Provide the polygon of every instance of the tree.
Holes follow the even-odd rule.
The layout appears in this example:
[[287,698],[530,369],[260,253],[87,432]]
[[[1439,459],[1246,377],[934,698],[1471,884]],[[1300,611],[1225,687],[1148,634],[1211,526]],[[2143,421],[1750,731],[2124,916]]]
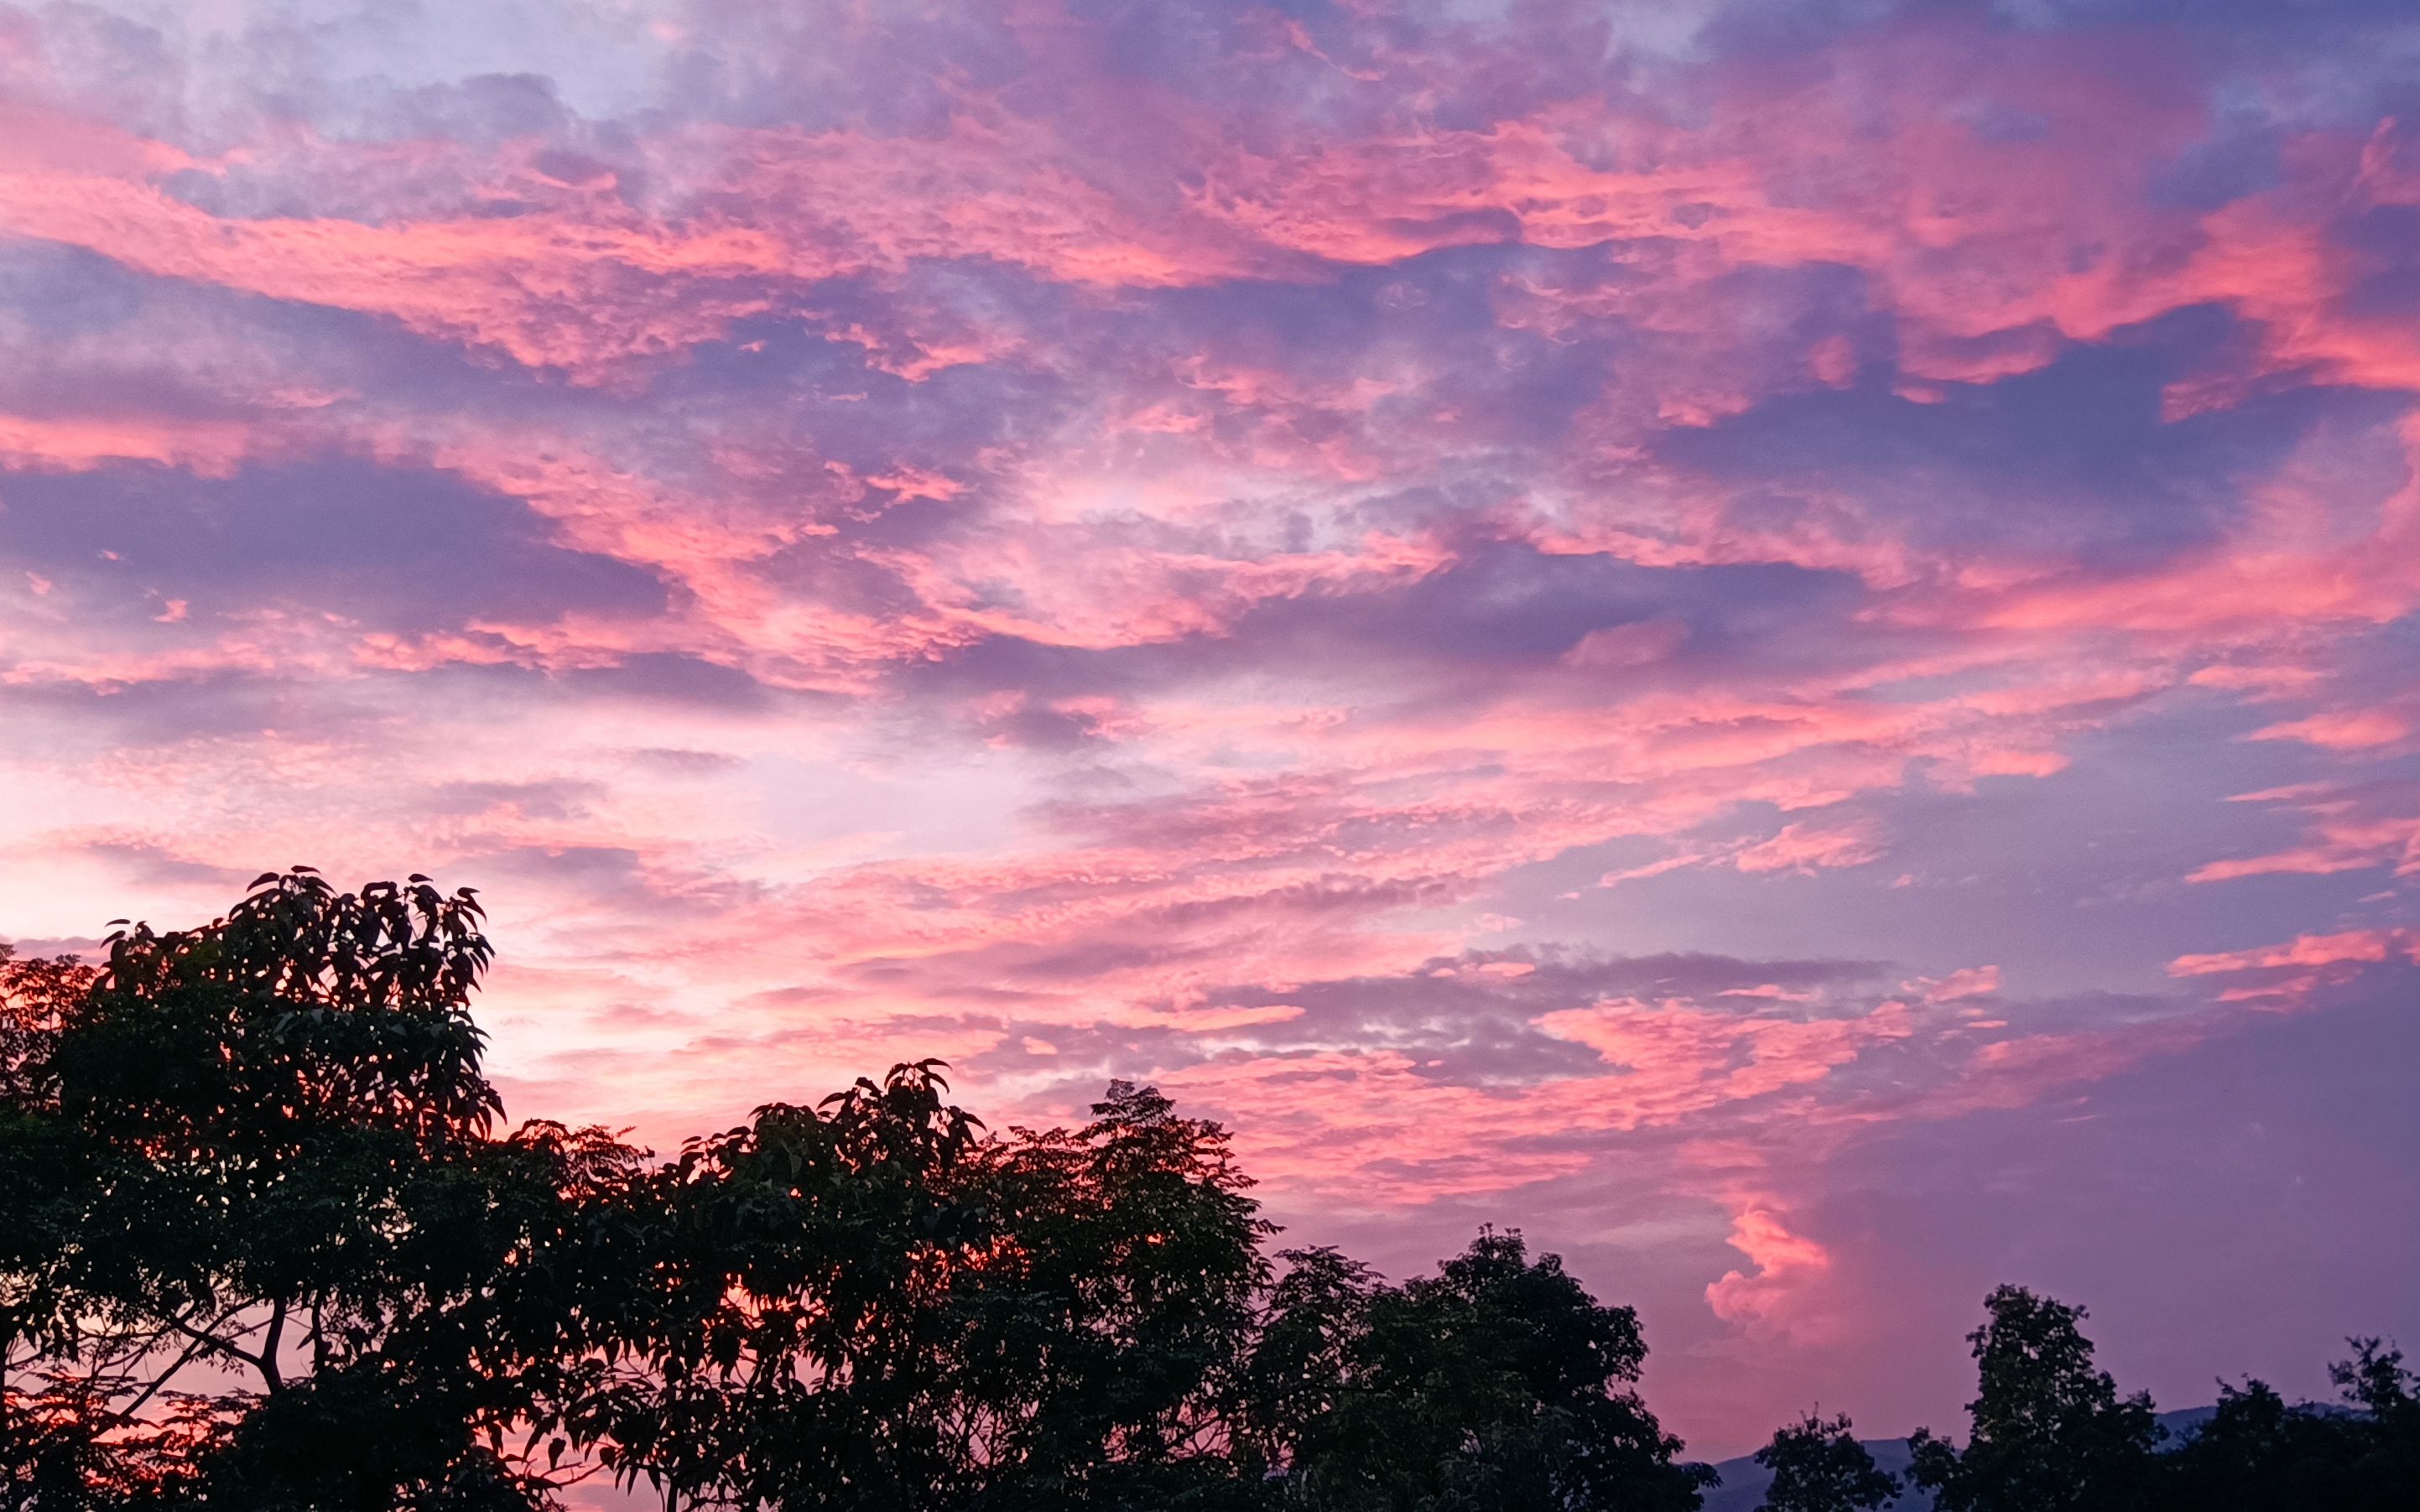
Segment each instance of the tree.
[[970,1196],[998,1219],[992,1259],[969,1271],[970,1379],[978,1411],[978,1454],[998,1468],[983,1505],[1025,1508],[1224,1505],[1259,1490],[1230,1456],[1241,1415],[1240,1390],[1270,1266],[1260,1246],[1274,1227],[1261,1217],[1220,1125],[1181,1117],[1156,1088],[1114,1081],[1081,1130],[1017,1131],[980,1150]]
[[956,1169],[975,1141],[975,1120],[942,1103],[938,1062],[896,1066],[881,1085],[865,1080],[813,1107],[768,1103],[741,1127],[688,1143],[675,1162],[630,1168],[594,1194],[574,1290],[597,1339],[565,1373],[566,1386],[544,1416],[544,1427],[596,1453],[621,1484],[652,1486],[667,1505],[925,1506],[950,1488],[948,1276],[977,1247],[967,1209],[950,1198]]
[[1551,1256],[1531,1261],[1518,1235],[1488,1232],[1434,1276],[1393,1288],[1332,1250],[1290,1253],[1280,1278],[1227,1133],[1148,1088],[1114,1082],[1081,1127],[993,1133],[949,1102],[939,1062],[905,1063],[810,1106],[776,1103],[660,1162],[598,1131],[528,1122],[505,1134],[469,1005],[491,955],[475,896],[413,879],[342,892],[303,868],[261,877],[225,917],[188,931],[119,928],[101,964],[0,960],[0,1486],[17,1509],[238,1506],[268,1512],[530,1512],[591,1466],[659,1492],[666,1506],[948,1512],[1549,1507],[1691,1508],[1699,1482],[1633,1390],[1645,1350],[1630,1310],[1598,1305]]
[[[195,1454],[222,1425],[209,1398],[162,1387],[150,1393],[154,1411],[141,1421],[114,1410],[113,1390],[123,1392],[123,1378],[109,1371],[81,1372],[44,1353],[23,1335],[14,1306],[0,1306],[0,1507],[9,1512],[77,1512],[175,1505],[194,1491]],[[23,960],[0,943],[0,1252],[13,1257],[43,1254],[73,1242],[72,1215],[53,1198],[78,1152],[57,1117],[59,1087],[52,1064],[63,1021],[99,979],[97,970],[71,958]],[[0,1276],[11,1279],[21,1273],[11,1265]]]
[[2349,1339],[2354,1352],[2350,1359],[2331,1365],[2330,1376],[2348,1404],[2358,1413],[2362,1430],[2353,1439],[2359,1452],[2351,1469],[2361,1505],[2410,1505],[2420,1494],[2420,1379],[2404,1367],[2402,1352],[2375,1337]]
[[1599,1305],[1549,1255],[1531,1262],[1519,1233],[1487,1230],[1435,1275],[1395,1287],[1369,1286],[1359,1271],[1320,1257],[1265,1335],[1309,1366],[1299,1376],[1279,1371],[1290,1405],[1264,1416],[1296,1418],[1287,1485],[1297,1504],[1337,1512],[1454,1512],[1502,1507],[1689,1509],[1712,1473],[1672,1462],[1681,1442],[1665,1433],[1633,1389],[1646,1352],[1633,1310]]
[[2346,1473],[2357,1454],[2348,1451],[2354,1424],[2338,1414],[2287,1404],[2273,1388],[2256,1379],[2240,1390],[2222,1383],[2216,1412],[2171,1458],[2163,1473],[2154,1505],[2185,1510],[2223,1504],[2248,1512],[2280,1512],[2305,1506],[2353,1507]]
[[506,1448],[546,1385],[574,1316],[551,1294],[551,1257],[573,1233],[582,1183],[630,1156],[604,1135],[541,1124],[492,1137],[500,1103],[480,1071],[481,1038],[466,1006],[490,956],[472,894],[441,895],[422,878],[340,893],[306,869],[263,876],[226,917],[192,931],[120,928],[97,973],[48,965],[10,976],[4,1119],[0,1119],[0,1329],[12,1358],[49,1384],[11,1400],[12,1427],[104,1446],[91,1473],[105,1479],[118,1443],[147,1430],[196,1366],[243,1383],[188,1424],[183,1471],[213,1500],[257,1507],[527,1507],[546,1501],[550,1476]]
[[942,1067],[905,1064],[810,1108],[769,1104],[747,1126],[690,1145],[674,1165],[639,1175],[615,1196],[619,1258],[597,1257],[589,1304],[623,1344],[595,1362],[559,1422],[577,1442],[597,1444],[622,1482],[654,1486],[670,1504],[835,1508],[1204,1506],[1258,1493],[1226,1456],[1233,1400],[1267,1269],[1258,1245],[1265,1232],[1218,1125],[1181,1118],[1156,1090],[1115,1083],[1084,1128],[979,1137],[979,1121],[942,1102]]
[[2153,1467],[2153,1450],[2162,1436],[2147,1394],[2119,1398],[2111,1376],[2094,1367],[2093,1346],[2079,1330],[2086,1310],[2005,1285],[1985,1299],[1989,1320],[1968,1336],[1980,1377],[1978,1396],[1970,1405],[1973,1430],[1964,1451],[1921,1428],[1913,1438],[1913,1483],[1934,1492],[1941,1512],[2040,1512],[2137,1505]]
[[[603,1132],[530,1121],[505,1132],[469,1004],[490,957],[475,896],[414,879],[340,892],[301,868],[262,877],[224,918],[189,931],[120,928],[103,964],[0,959],[0,1512],[536,1512],[594,1469],[658,1492],[669,1512],[1688,1512],[1713,1473],[1687,1464],[1636,1390],[1647,1349],[1633,1310],[1601,1304],[1552,1257],[1491,1227],[1432,1274],[1396,1285],[1331,1248],[1280,1252],[1219,1124],[1183,1116],[1157,1089],[1115,1081],[1078,1127],[994,1133],[951,1102],[941,1062],[907,1062],[811,1104],[775,1103],[662,1161]],[[2120,1397],[2081,1331],[2084,1310],[2004,1286],[1970,1339],[1980,1381],[1965,1448],[1919,1431],[1913,1479],[1947,1512],[2317,1506],[2362,1512],[2420,1504],[2420,1386],[2393,1348],[2364,1338],[2334,1371],[2345,1406],[2289,1406],[2259,1381],[2223,1390],[2214,1418],[2177,1454],[2161,1456],[2148,1396]],[[1807,1415],[1762,1449],[1772,1512],[1874,1509],[1897,1491],[1839,1417]]]
[[2154,1506],[2181,1512],[2218,1505],[2256,1512],[2323,1507],[2333,1512],[2377,1512],[2420,1504],[2420,1401],[2399,1353],[2376,1339],[2353,1339],[2353,1357],[2330,1366],[2344,1405],[2288,1404],[2273,1388],[2255,1379],[2240,1389],[2222,1383],[2216,1412],[2172,1455],[2166,1457]]
[[1896,1499],[1900,1487],[1896,1477],[1878,1469],[1869,1452],[1853,1436],[1851,1420],[1845,1413],[1827,1419],[1810,1412],[1798,1422],[1777,1429],[1771,1443],[1754,1455],[1757,1462],[1774,1473],[1774,1479],[1763,1503],[1764,1512],[1854,1512],[1880,1507]]
[[1237,1425],[1236,1452],[1249,1470],[1289,1478],[1299,1499],[1309,1494],[1313,1469],[1337,1459],[1346,1393],[1357,1386],[1357,1370],[1364,1355],[1371,1304],[1382,1282],[1372,1269],[1328,1246],[1282,1251],[1278,1257],[1287,1269],[1271,1288],[1247,1361]]

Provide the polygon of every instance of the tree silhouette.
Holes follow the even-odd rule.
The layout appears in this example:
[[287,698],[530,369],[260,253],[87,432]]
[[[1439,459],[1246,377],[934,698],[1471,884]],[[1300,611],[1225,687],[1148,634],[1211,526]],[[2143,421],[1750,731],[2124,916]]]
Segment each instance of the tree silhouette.
[[1117,1083],[1085,1127],[981,1139],[976,1119],[941,1103],[941,1068],[927,1061],[859,1085],[813,1109],[768,1105],[745,1128],[691,1144],[674,1165],[639,1175],[619,1196],[618,1256],[597,1268],[621,1348],[587,1364],[579,1399],[549,1420],[600,1449],[620,1480],[655,1486],[670,1504],[811,1507],[1178,1505],[1235,1489],[1228,1427],[1265,1266],[1258,1246],[1264,1232],[1216,1124],[1178,1118],[1158,1092]]
[[1942,1512],[2036,1512],[2136,1505],[2153,1467],[2152,1452],[2161,1436],[2148,1395],[2119,1398],[2111,1376],[2094,1367],[2093,1347],[2079,1330],[2086,1310],[2005,1285],[1985,1299],[1989,1320],[1968,1336],[1980,1376],[1978,1396],[1970,1405],[1972,1434],[1963,1452],[1921,1428],[1912,1439],[1914,1484],[1933,1491]]
[[2345,1405],[2288,1404],[2263,1381],[2252,1381],[2240,1389],[2222,1384],[2216,1412],[2171,1458],[2156,1505],[2180,1511],[2219,1505],[2257,1512],[2321,1507],[2334,1512],[2365,1512],[2420,1504],[2420,1400],[2399,1353],[2376,1339],[2354,1339],[2352,1357],[2330,1367]]
[[1348,1394],[1362,1390],[1371,1304],[1383,1284],[1372,1269],[1328,1246],[1280,1252],[1285,1273],[1272,1286],[1246,1365],[1235,1450],[1250,1469],[1286,1483],[1295,1502],[1309,1501],[1332,1464],[1342,1466]]
[[190,932],[119,929],[96,974],[43,966],[13,972],[0,1173],[8,1222],[0,1226],[0,1330],[50,1391],[11,1410],[50,1414],[54,1443],[86,1433],[109,1455],[156,1401],[196,1375],[238,1382],[185,1425],[194,1470],[222,1497],[254,1507],[528,1506],[542,1499],[546,1479],[507,1452],[506,1440],[543,1390],[570,1316],[547,1291],[547,1255],[566,1237],[585,1170],[626,1158],[611,1141],[542,1124],[493,1138],[498,1100],[479,1071],[481,1039],[466,1006],[490,954],[470,893],[442,896],[422,879],[342,893],[302,870],[262,877],[226,918]]
[[1296,1378],[1280,1369],[1263,1376],[1277,1382],[1292,1427],[1290,1490],[1300,1504],[1341,1512],[1421,1512],[1519,1506],[1582,1508],[1695,1508],[1708,1473],[1672,1462],[1681,1442],[1665,1433],[1632,1389],[1646,1351],[1632,1309],[1599,1305],[1549,1255],[1531,1261],[1519,1233],[1490,1230],[1432,1276],[1388,1288],[1324,1251],[1296,1265],[1303,1281],[1283,1294],[1265,1337],[1307,1368]]
[[919,1504],[908,1489],[943,1480],[946,1406],[935,1399],[948,1345],[938,1288],[964,1239],[947,1192],[974,1136],[972,1120],[940,1103],[944,1085],[931,1064],[897,1067],[881,1086],[865,1080],[814,1107],[768,1104],[745,1126],[690,1143],[675,1162],[633,1170],[598,1196],[577,1293],[602,1343],[566,1372],[572,1384],[543,1421],[577,1445],[592,1448],[623,1484],[651,1484],[669,1506],[788,1504]]
[[[1713,1473],[1687,1464],[1636,1390],[1646,1348],[1635,1312],[1603,1304],[1516,1231],[1486,1230],[1434,1273],[1394,1285],[1333,1248],[1278,1252],[1220,1125],[1183,1116],[1156,1088],[1114,1082],[1078,1127],[993,1131],[953,1103],[940,1062],[908,1062],[811,1104],[775,1103],[661,1160],[598,1130],[503,1121],[469,1004],[491,956],[475,896],[413,879],[342,892],[304,869],[262,876],[225,918],[188,931],[119,928],[103,961],[0,959],[0,1512],[535,1512],[590,1473],[655,1493],[668,1512],[1688,1512]],[[2366,1338],[2335,1370],[2344,1406],[2289,1405],[2259,1381],[2226,1389],[2204,1430],[2163,1456],[2146,1396],[2120,1397],[2080,1330],[2082,1309],[2002,1287],[1971,1340],[1980,1381],[1965,1447],[1918,1432],[1914,1476],[1949,1512],[2237,1507],[2359,1512],[2420,1505],[2420,1400],[2398,1351]],[[1807,1415],[1762,1449],[1773,1512],[1875,1508],[1897,1490],[1839,1418]]]
[[1699,1479],[1632,1390],[1645,1350],[1630,1310],[1598,1305],[1549,1256],[1531,1261],[1518,1235],[1488,1232],[1433,1276],[1392,1288],[1332,1250],[1290,1253],[1280,1277],[1226,1133],[1147,1088],[1114,1082],[1080,1128],[991,1132],[952,1104],[939,1062],[903,1064],[810,1106],[776,1103],[660,1162],[597,1132],[532,1122],[505,1134],[468,1004],[491,956],[475,897],[413,879],[341,893],[304,869],[262,877],[226,917],[192,931],[118,930],[101,967],[0,958],[0,1322],[9,1352],[0,1461],[19,1507],[538,1508],[591,1466],[674,1508],[1200,1508],[1695,1507]]
[[1764,1512],[1856,1512],[1880,1507],[1896,1499],[1900,1487],[1896,1477],[1878,1469],[1869,1452],[1853,1435],[1851,1420],[1845,1413],[1827,1419],[1810,1412],[1798,1422],[1777,1429],[1769,1444],[1756,1452],[1755,1460],[1775,1473],[1763,1504]]

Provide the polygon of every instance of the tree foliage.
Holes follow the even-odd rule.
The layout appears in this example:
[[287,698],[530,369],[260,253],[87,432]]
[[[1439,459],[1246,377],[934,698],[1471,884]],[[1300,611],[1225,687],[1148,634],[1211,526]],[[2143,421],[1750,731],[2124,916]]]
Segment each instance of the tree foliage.
[[[498,1098],[480,1072],[481,1038],[467,1006],[490,954],[473,896],[439,894],[424,878],[341,894],[310,872],[266,875],[225,918],[191,931],[119,928],[96,972],[53,963],[7,963],[8,1106],[0,1116],[0,1320],[11,1365],[46,1384],[8,1401],[57,1446],[84,1433],[96,1464],[170,1453],[220,1500],[260,1508],[530,1505],[545,1484],[507,1446],[561,1363],[578,1318],[553,1282],[553,1259],[577,1230],[584,1188],[628,1155],[602,1135],[537,1123],[497,1136]],[[225,1383],[207,1403],[168,1394],[198,1378]]]
[[2147,1395],[2119,1396],[2110,1377],[2093,1366],[2093,1347],[2080,1331],[2085,1310],[2005,1286],[1987,1298],[1988,1321],[1970,1337],[1980,1368],[1972,1435],[1964,1450],[1921,1430],[1914,1439],[1914,1483],[1933,1490],[1944,1512],[2052,1507],[2144,1509],[2148,1512],[2200,1512],[2221,1506],[2244,1512],[2376,1512],[2420,1504],[2420,1387],[2399,1352],[2377,1338],[2351,1339],[2352,1356],[2330,1367],[2342,1402],[2289,1404],[2263,1381],[2222,1386],[2211,1418],[2166,1445]]
[[2086,1311],[2015,1287],[2000,1287],[1986,1299],[1987,1321],[1968,1337],[1978,1369],[1978,1396],[1970,1405],[1972,1433],[1962,1452],[1922,1429],[1914,1438],[1913,1480],[1934,1494],[1941,1512],[2054,1512],[2137,1505],[2161,1432],[2149,1396],[2118,1396],[2113,1378],[2095,1367],[2093,1344],[2080,1332]]
[[1810,1412],[1797,1423],[1782,1427],[1754,1458],[1775,1475],[1763,1504],[1763,1512],[1865,1512],[1894,1501],[1901,1489],[1896,1476],[1879,1470],[1869,1451],[1854,1437],[1852,1421],[1845,1413],[1827,1419]]
[[1301,1504],[1357,1512],[1420,1512],[1502,1507],[1685,1509],[1698,1505],[1704,1472],[1673,1462],[1681,1442],[1663,1432],[1634,1390],[1646,1351],[1633,1310],[1599,1305],[1551,1255],[1531,1259],[1519,1233],[1486,1231],[1431,1276],[1389,1288],[1330,1251],[1301,1254],[1271,1313],[1258,1373],[1273,1385],[1271,1457],[1291,1469],[1290,1489]]
[[2215,1414],[2174,1455],[2172,1471],[2163,1478],[2154,1506],[2182,1512],[2219,1504],[2252,1512],[2283,1512],[2308,1506],[2336,1512],[2379,1512],[2420,1504],[2420,1385],[2403,1365],[2401,1354],[2374,1338],[2350,1339],[2353,1354],[2330,1369],[2342,1396],[2341,1405],[2288,1404],[2269,1385],[2255,1380],[2239,1388],[2222,1384]]
[[[492,956],[477,898],[416,878],[342,892],[304,868],[263,876],[224,918],[187,931],[118,927],[99,964],[0,955],[0,1500],[4,1511],[536,1512],[590,1473],[647,1492],[671,1512],[1688,1512],[1713,1473],[1686,1464],[1637,1390],[1647,1349],[1635,1312],[1601,1303],[1516,1231],[1486,1230],[1431,1274],[1393,1283],[1332,1248],[1277,1250],[1225,1133],[1148,1088],[1115,1082],[1078,1127],[994,1131],[949,1102],[945,1066],[907,1062],[812,1103],[775,1103],[662,1160],[602,1130],[504,1121],[469,1006]],[[1913,1476],[1947,1512],[2230,1506],[2355,1512],[2420,1504],[2420,1405],[2399,1352],[2368,1339],[2336,1370],[2343,1406],[2288,1405],[2259,1381],[2227,1389],[2203,1431],[2164,1454],[2147,1396],[2120,1396],[2081,1331],[2083,1309],[2004,1287],[1971,1339],[1980,1379],[1966,1445],[1918,1433]],[[1807,1416],[1764,1448],[1774,1512],[1871,1509],[1897,1491],[1841,1418]]]
[[101,965],[0,959],[0,1322],[8,1369],[0,1447],[8,1504],[15,1508],[533,1509],[591,1472],[654,1493],[667,1508],[1132,1509],[1694,1507],[1697,1479],[1631,1389],[1645,1350],[1628,1309],[1599,1306],[1549,1256],[1531,1260],[1517,1235],[1487,1234],[1434,1277],[1392,1287],[1330,1251],[1278,1258],[1223,1128],[1181,1115],[1156,1089],[1115,1082],[1078,1128],[994,1132],[946,1101],[945,1067],[910,1062],[811,1104],[776,1103],[660,1161],[603,1132],[536,1122],[505,1130],[468,1005],[491,957],[476,897],[413,879],[342,892],[304,869],[264,876],[225,918],[191,931],[119,928]]

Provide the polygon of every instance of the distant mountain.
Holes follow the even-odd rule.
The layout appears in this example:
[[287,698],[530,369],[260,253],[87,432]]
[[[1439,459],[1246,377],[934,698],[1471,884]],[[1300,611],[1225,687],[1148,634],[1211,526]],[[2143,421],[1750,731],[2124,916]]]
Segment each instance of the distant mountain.
[[[1722,1477],[1720,1486],[1705,1492],[1702,1512],[1757,1512],[1773,1476],[1750,1456],[1718,1462],[1714,1467]],[[1903,1478],[1912,1459],[1908,1439],[1861,1440],[1879,1468]],[[2161,1413],[2157,1420],[2166,1429],[2170,1447],[2180,1443],[2211,1416],[2215,1408],[2202,1407]],[[1933,1501],[1927,1493],[1911,1489],[1890,1504],[1891,1512],[1932,1512]]]

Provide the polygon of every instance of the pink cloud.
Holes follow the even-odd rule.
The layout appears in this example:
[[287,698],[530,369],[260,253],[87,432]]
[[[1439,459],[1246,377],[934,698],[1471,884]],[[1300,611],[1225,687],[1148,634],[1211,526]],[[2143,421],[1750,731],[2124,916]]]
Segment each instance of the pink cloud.
[[2345,963],[2378,963],[2387,959],[2390,949],[2405,946],[2400,932],[2357,930],[2324,935],[2302,934],[2288,944],[2245,950],[2180,955],[2166,967],[2170,976],[2182,977],[2231,973],[2284,967],[2329,965]]
[[2333,750],[2362,750],[2393,744],[2410,733],[2410,726],[2401,717],[2387,711],[2372,709],[2330,712],[2262,727],[2245,738],[2259,740],[2298,740]]
[[1793,1335],[1804,1331],[1805,1292],[1824,1281],[1833,1265],[1831,1256],[1823,1244],[1790,1230],[1774,1211],[1763,1206],[1750,1206],[1735,1214],[1728,1243],[1746,1257],[1751,1270],[1730,1270],[1704,1288],[1707,1304],[1718,1318],[1742,1328],[1751,1336]]
[[2384,866],[2399,876],[2420,872],[2420,806],[2404,784],[2360,786],[2323,783],[2238,795],[2235,802],[2274,802],[2306,816],[2304,842],[2288,848],[2251,856],[2211,860],[2189,873],[2186,881],[2203,883],[2277,874],[2324,875]]
[[1928,1003],[1945,1003],[1997,994],[2001,986],[2001,969],[1994,964],[1981,966],[1959,969],[1941,979],[1918,978],[1902,985],[1902,990],[1917,994]]
[[1791,872],[1808,875],[1816,871],[1866,865],[1882,856],[1883,849],[1873,825],[1861,820],[1833,826],[1790,824],[1769,839],[1738,851],[1731,863],[1744,872]]

